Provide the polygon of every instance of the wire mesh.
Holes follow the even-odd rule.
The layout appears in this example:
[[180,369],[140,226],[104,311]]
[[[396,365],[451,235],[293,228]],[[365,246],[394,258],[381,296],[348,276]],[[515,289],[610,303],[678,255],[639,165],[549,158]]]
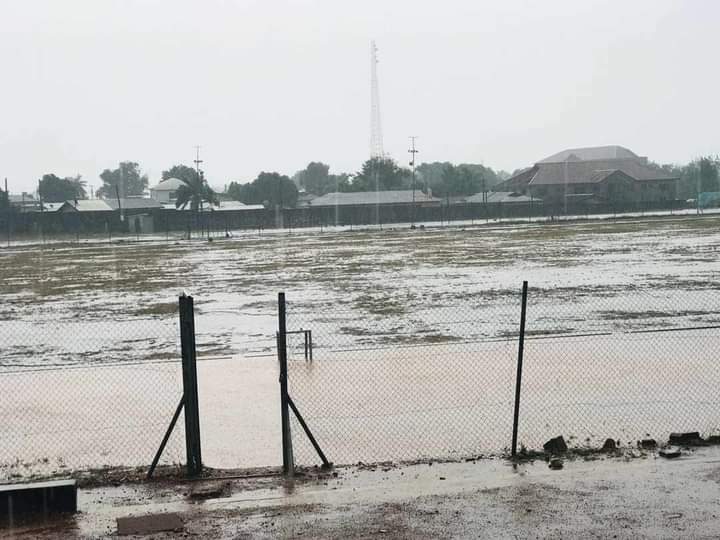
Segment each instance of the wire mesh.
[[[519,331],[521,286],[515,290],[500,289],[463,297],[423,299],[386,305],[355,298],[342,307],[307,298],[288,305],[289,392],[330,461],[342,463],[449,459],[508,452],[511,439]],[[665,441],[671,431],[698,431],[705,436],[720,433],[720,396],[715,392],[720,382],[720,370],[715,366],[720,334],[720,318],[714,309],[720,299],[720,291],[710,284],[673,292],[629,284],[599,288],[588,282],[569,285],[546,283],[529,289],[518,441],[526,449],[540,449],[549,438],[562,434],[572,447],[598,447],[608,437],[630,446],[647,436]],[[296,464],[318,464],[318,457],[297,422],[292,425]]]
[[[288,305],[288,367],[289,393],[330,461],[340,464],[397,460],[447,459],[489,452],[506,443],[506,427],[512,413],[515,341],[510,339],[517,322],[520,298],[516,291],[497,291],[454,299],[450,303],[419,301],[386,305],[363,297],[348,305],[329,308],[319,302],[307,301]],[[296,462],[300,464],[317,463],[317,456],[296,423],[293,427],[293,440]],[[312,361],[306,349],[306,343],[312,343]],[[311,330],[311,339],[306,338],[305,330]]]
[[589,283],[581,283],[574,287],[548,286],[530,290],[528,304],[528,336],[525,346],[519,440],[524,447],[537,449],[550,437],[562,434],[575,447],[599,447],[607,437],[626,445],[635,445],[638,440],[650,437],[663,442],[671,432],[698,431],[705,436],[717,434],[720,427],[720,398],[716,392],[720,379],[716,358],[719,344],[720,318],[716,312],[720,299],[719,291],[710,283],[696,283],[692,291],[684,288],[656,290],[651,284],[618,286],[598,290]]
[[[0,481],[108,467],[149,465],[182,395],[182,382],[179,345],[179,331],[174,318],[146,317],[108,320],[100,316],[87,315],[79,319],[62,319],[56,314],[15,310],[11,319],[0,320],[0,468]],[[184,435],[181,418],[161,459],[161,464],[179,463],[182,459]]]

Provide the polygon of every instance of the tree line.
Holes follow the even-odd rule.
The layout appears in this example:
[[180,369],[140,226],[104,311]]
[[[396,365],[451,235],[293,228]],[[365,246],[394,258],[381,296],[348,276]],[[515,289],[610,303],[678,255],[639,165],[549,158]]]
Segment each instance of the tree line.
[[720,191],[720,156],[703,156],[692,161],[686,165],[664,164],[650,163],[651,166],[671,176],[679,178],[677,185],[677,193],[676,197],[680,199],[695,199],[699,193],[706,192],[716,192]]
[[[415,189],[440,198],[463,196],[489,191],[496,185],[510,176],[507,172],[494,170],[479,164],[454,164],[447,162],[422,163],[416,167],[414,178],[410,169],[389,158],[372,158],[363,163],[359,172],[332,174],[329,165],[318,161],[311,162],[291,177],[275,172],[262,172],[251,182],[232,181],[225,188],[224,193],[218,194],[210,187],[202,172],[183,164],[175,165],[162,172],[162,179],[178,178],[186,184],[177,191],[176,206],[197,209],[205,202],[216,205],[221,198],[237,200],[247,204],[290,207],[296,206],[301,191],[318,197],[333,192],[383,191]],[[649,163],[658,170],[678,178],[677,199],[691,199],[697,197],[699,192],[720,192],[720,156],[703,156],[683,165]],[[149,181],[137,162],[123,161],[114,169],[104,169],[99,176],[103,183],[96,193],[97,197],[108,198],[141,197],[147,192]],[[46,174],[39,180],[38,191],[43,202],[61,202],[88,198],[87,183],[79,176],[60,177],[54,174]],[[8,208],[9,204],[8,195],[0,190],[0,209]]]

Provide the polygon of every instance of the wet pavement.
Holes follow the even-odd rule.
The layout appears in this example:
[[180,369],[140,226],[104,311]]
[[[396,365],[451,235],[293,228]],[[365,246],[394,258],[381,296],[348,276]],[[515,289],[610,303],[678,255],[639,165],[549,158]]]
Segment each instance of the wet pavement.
[[81,512],[64,520],[0,529],[0,536],[11,538],[99,538],[116,535],[116,518],[173,512],[179,513],[185,523],[183,532],[154,534],[152,538],[196,537],[201,538],[662,538],[717,538],[720,534],[720,447],[685,449],[679,459],[667,460],[654,451],[625,450],[613,456],[590,456],[566,459],[562,470],[551,470],[543,459],[514,466],[501,458],[455,463],[429,463],[401,466],[391,464],[342,468],[323,476],[308,475],[289,480],[274,476],[246,479],[144,484],[80,490],[78,503]]

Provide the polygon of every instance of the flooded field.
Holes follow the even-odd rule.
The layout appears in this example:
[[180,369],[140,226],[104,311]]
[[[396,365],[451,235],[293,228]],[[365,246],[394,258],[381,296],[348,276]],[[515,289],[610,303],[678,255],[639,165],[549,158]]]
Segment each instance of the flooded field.
[[[522,280],[529,280],[527,383],[527,443],[532,445],[570,424],[579,441],[609,432],[635,437],[625,424],[649,416],[660,431],[693,424],[693,409],[707,432],[717,428],[706,411],[715,406],[717,329],[720,218],[683,216],[649,220],[410,229],[297,231],[262,234],[237,233],[230,239],[24,245],[0,249],[0,419],[3,423],[2,464],[62,457],[64,467],[148,463],[180,397],[176,311],[177,295],[185,290],[196,301],[204,457],[208,465],[234,467],[277,464],[280,460],[275,349],[277,292],[287,292],[289,330],[312,329],[315,360],[306,364],[301,335],[291,339],[291,391],[309,421],[336,452],[335,462],[361,460],[363,440],[389,440],[364,459],[411,458],[439,453],[496,452],[508,445]],[[182,440],[170,449],[172,459],[182,459]],[[88,443],[101,429],[108,444]],[[627,378],[645,368],[650,372],[634,383]],[[418,440],[438,439],[418,453]],[[95,452],[92,457],[75,450],[78,445]],[[670,406],[675,416],[658,418]],[[160,366],[147,377],[148,363]],[[132,447],[143,432],[142,448]]]

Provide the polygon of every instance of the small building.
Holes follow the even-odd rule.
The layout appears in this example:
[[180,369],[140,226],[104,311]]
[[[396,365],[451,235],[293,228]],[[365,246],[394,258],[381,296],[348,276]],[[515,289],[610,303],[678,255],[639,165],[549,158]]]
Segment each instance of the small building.
[[313,199],[309,201],[308,206],[313,207],[328,207],[345,206],[370,207],[379,205],[386,206],[412,206],[413,204],[417,206],[438,206],[442,204],[442,200],[431,196],[423,192],[419,190],[397,190],[362,192],[333,192]]
[[422,221],[426,219],[433,219],[436,212],[442,205],[442,200],[431,196],[419,190],[402,190],[359,192],[339,192],[329,193],[309,201],[309,205],[300,210],[313,212],[315,222],[324,223],[349,224],[370,224],[393,223]]
[[10,193],[8,197],[10,205],[21,212],[25,212],[34,211],[35,209],[39,209],[39,201],[30,193],[24,192],[20,194],[16,194]]
[[184,181],[177,178],[170,178],[163,180],[156,185],[150,188],[150,197],[160,203],[165,204],[174,203],[177,198],[177,190],[182,186],[187,185]]

